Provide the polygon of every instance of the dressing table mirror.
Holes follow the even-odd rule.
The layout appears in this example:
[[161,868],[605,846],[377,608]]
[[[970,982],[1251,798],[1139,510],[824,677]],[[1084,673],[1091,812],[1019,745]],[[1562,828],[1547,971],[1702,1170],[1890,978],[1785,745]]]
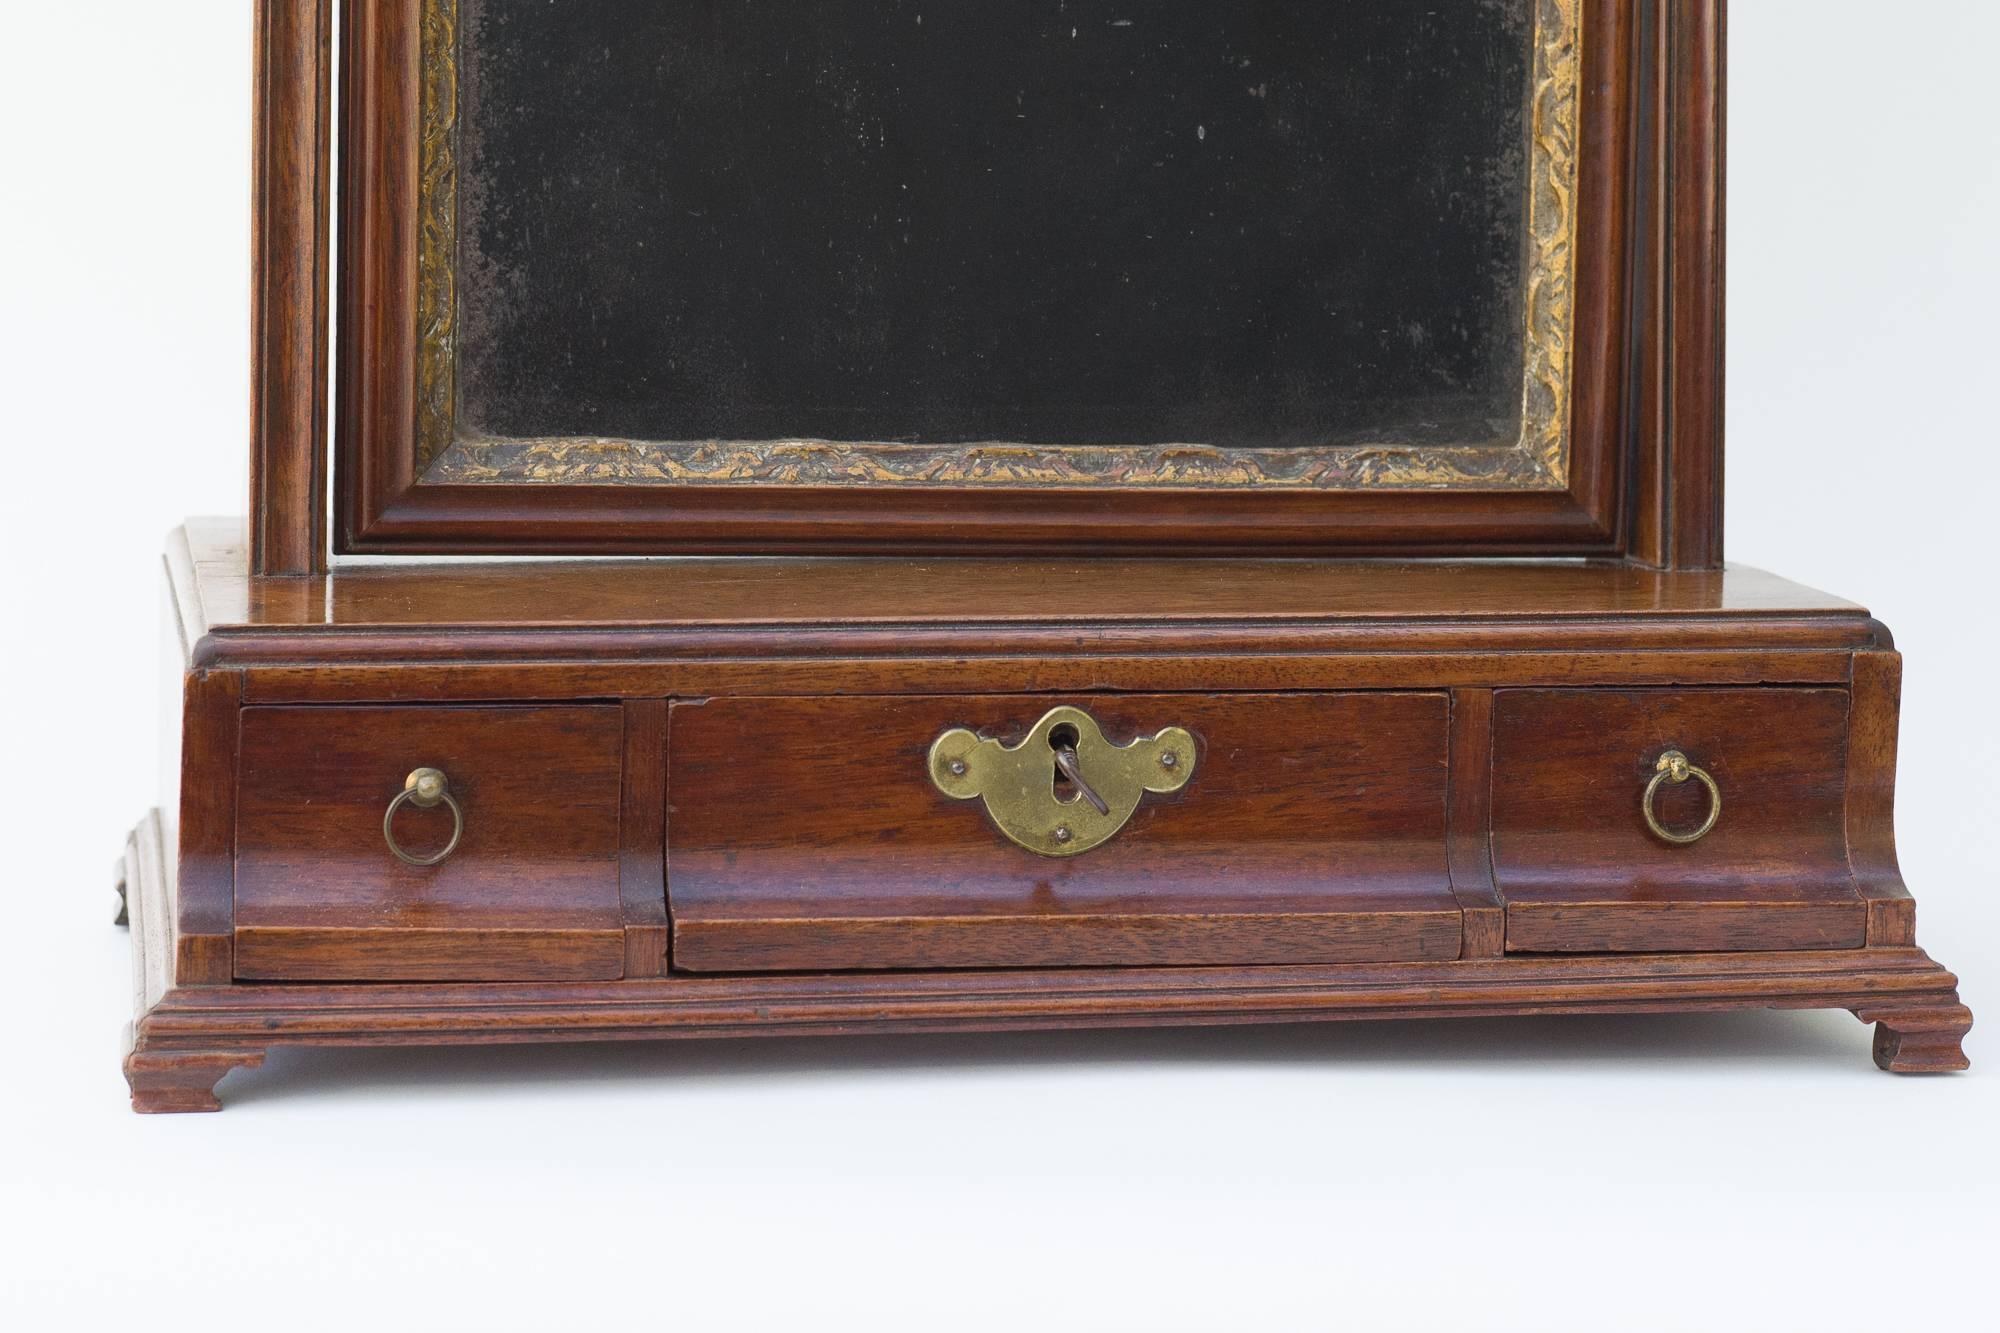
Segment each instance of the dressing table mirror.
[[1864,608],[1722,560],[1724,7],[1721,0],[832,1],[774,13],[747,0],[259,0],[253,420],[249,520],[190,521],[166,552],[174,780],[121,862],[140,998],[126,1070],[140,1111],[215,1110],[217,1082],[279,1045],[391,1045],[1773,1008],[1846,1008],[1875,1026],[1875,1060],[1896,1073],[1958,1070],[1971,1015],[1918,938],[1892,834],[1900,656]]

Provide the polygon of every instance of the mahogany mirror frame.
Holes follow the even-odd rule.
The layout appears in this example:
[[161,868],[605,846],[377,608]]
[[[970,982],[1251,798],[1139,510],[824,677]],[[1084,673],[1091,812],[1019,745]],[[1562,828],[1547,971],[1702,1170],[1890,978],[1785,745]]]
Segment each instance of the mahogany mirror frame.
[[[1721,563],[1724,0],[1583,0],[1570,460],[1562,489],[1117,490],[1057,487],[438,484],[415,476],[421,0],[340,0],[341,54],[335,67],[332,0],[258,0],[251,545],[254,572],[276,576],[322,572],[337,554],[1060,553],[1599,557],[1665,568],[1711,568]],[[333,245],[329,209],[336,159],[342,176],[338,303],[328,318]],[[328,324],[337,325],[340,382],[328,385]],[[343,94],[337,136],[328,110],[335,77]],[[330,464],[338,481],[327,527]],[[337,427],[328,449],[329,388]]]

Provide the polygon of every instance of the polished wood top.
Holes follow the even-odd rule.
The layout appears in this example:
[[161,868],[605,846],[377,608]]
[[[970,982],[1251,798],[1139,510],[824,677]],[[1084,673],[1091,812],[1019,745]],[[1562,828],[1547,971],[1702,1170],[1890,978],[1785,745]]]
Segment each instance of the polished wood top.
[[251,578],[240,520],[195,520],[169,547],[190,642],[209,631],[290,632],[321,629],[480,628],[521,631],[683,627],[1132,626],[1163,624],[1319,624],[1641,620],[1867,620],[1865,609],[1749,567],[1710,572],[1660,572],[1617,563],[1571,561],[1415,562],[1363,560],[741,557],[489,562],[418,562],[347,567],[322,576]]

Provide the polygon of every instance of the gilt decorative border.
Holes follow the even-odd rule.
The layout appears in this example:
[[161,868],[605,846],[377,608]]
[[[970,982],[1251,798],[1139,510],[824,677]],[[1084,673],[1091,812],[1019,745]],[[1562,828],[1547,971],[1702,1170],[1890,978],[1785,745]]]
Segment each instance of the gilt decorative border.
[[938,445],[798,439],[767,441],[641,441],[588,437],[520,439],[461,435],[455,425],[457,309],[458,0],[422,0],[416,472],[429,483],[884,485],[1159,488],[1563,490],[1569,475],[1582,33],[1581,0],[1537,0],[1531,118],[1521,430],[1516,441],[1449,445],[1365,444],[1248,450],[1183,443],[1118,446],[1052,446],[1004,442]]
[[454,440],[456,408],[457,272],[458,0],[424,0],[421,33],[417,320],[418,328],[416,471],[421,477]]

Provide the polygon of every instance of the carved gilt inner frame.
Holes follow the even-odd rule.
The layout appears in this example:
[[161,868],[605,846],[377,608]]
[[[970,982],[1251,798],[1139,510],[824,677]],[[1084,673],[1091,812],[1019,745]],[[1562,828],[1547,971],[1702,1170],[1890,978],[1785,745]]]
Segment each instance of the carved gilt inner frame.
[[936,444],[803,439],[650,441],[586,437],[531,439],[482,437],[457,426],[458,0],[421,0],[416,278],[415,477],[428,484],[915,486],[1297,490],[1422,489],[1562,491],[1570,487],[1582,44],[1582,0],[1536,0],[1529,147],[1521,416],[1517,439],[1446,445],[1376,443],[1244,449],[1189,443],[1065,446],[1024,443]]

